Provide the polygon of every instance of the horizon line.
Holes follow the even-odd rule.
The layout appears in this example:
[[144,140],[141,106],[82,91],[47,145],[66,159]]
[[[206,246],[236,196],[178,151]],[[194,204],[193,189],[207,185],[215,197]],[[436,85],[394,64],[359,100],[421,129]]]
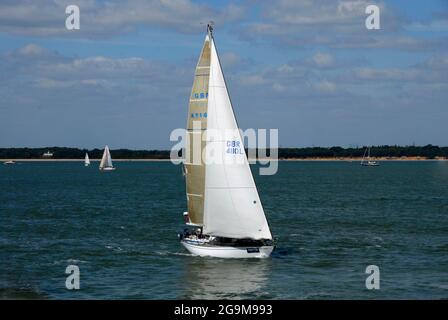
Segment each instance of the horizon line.
[[[357,149],[371,147],[369,148],[388,147],[401,147],[399,148],[410,147],[422,148],[426,147],[447,148],[448,145],[444,146],[432,144],[418,145],[414,144],[410,145],[388,144],[381,144],[379,145],[367,145],[345,146],[336,145],[330,146],[290,146],[282,147],[284,146],[279,146],[275,148],[249,148],[245,146],[245,149],[305,149],[318,148],[329,149],[333,148],[352,149]],[[103,150],[106,146],[100,147],[87,148],[85,147],[61,146],[50,146],[28,147],[29,146],[21,147],[1,147],[0,145],[0,149],[60,149],[64,148],[67,149],[90,150]],[[109,147],[110,150],[119,150],[142,151],[169,151],[173,149],[143,149],[139,148],[135,149],[123,147],[115,148],[113,149]],[[181,150],[180,148],[175,150]]]

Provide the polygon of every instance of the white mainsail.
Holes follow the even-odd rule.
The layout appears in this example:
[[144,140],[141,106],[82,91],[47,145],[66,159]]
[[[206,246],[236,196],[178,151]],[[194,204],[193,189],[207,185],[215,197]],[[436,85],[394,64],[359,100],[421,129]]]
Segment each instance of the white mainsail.
[[85,166],[89,166],[90,164],[90,160],[88,154],[87,152],[85,155],[85,162],[84,160]]
[[261,239],[272,239],[272,237],[247,159],[245,152],[242,138],[237,125],[213,38],[210,33],[205,41],[210,41],[210,72],[208,89],[207,122],[207,127],[206,131],[207,141],[205,153],[207,158],[210,154],[214,154],[212,164],[206,158],[205,172],[204,215],[203,233],[214,236],[242,239],[242,238]]
[[112,168],[113,166],[111,157],[109,149],[109,148],[106,144],[104,151],[100,164],[99,168],[101,169],[108,168]]

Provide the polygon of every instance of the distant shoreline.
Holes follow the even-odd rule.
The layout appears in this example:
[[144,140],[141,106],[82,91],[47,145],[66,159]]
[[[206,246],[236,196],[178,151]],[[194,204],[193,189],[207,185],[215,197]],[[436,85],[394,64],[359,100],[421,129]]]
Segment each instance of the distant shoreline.
[[[363,158],[361,157],[335,157],[323,158],[312,157],[308,158],[279,158],[280,161],[334,161],[355,162],[361,162]],[[429,159],[424,157],[372,157],[371,160],[380,161],[448,161],[448,158],[442,157],[437,157],[433,159]]]
[[[278,161],[313,161],[322,162],[328,161],[351,162],[361,162],[362,158],[357,158],[349,157],[347,158],[339,157],[319,158],[313,157],[308,158],[279,158]],[[62,159],[58,158],[46,159],[41,158],[27,159],[6,158],[4,159],[0,159],[1,162],[9,161],[20,162],[84,162],[84,159]],[[378,157],[373,160],[380,161],[448,161],[448,158],[439,157],[434,159],[429,159],[422,157]],[[170,162],[170,159],[113,159],[114,162]],[[261,158],[257,161],[277,161],[277,159]],[[90,159],[91,162],[99,162],[101,159]],[[249,161],[253,161],[253,159],[249,159]]]
[[[38,158],[32,158],[18,159],[13,158],[9,159],[0,159],[0,161],[5,162],[5,161],[24,162],[84,162],[85,160],[84,158],[80,159],[75,159],[53,158],[48,159]],[[162,159],[113,159],[113,162],[168,162],[172,160],[168,159],[164,159],[160,158]],[[90,162],[100,162],[101,159],[90,159]]]
[[[336,147],[319,147],[256,149],[246,149],[246,154],[251,158],[268,158],[275,155],[279,160],[294,161],[361,161],[362,157],[367,154],[367,147],[351,147],[345,148],[334,146]],[[44,148],[0,148],[0,159],[16,159],[20,161],[81,161],[87,153],[91,159],[101,159],[103,155],[103,149],[83,149],[64,147],[46,147]],[[448,159],[448,146],[442,147],[433,145],[417,146],[389,146],[373,146],[369,148],[372,159],[380,161],[389,161],[393,160],[406,161],[419,161],[429,159]],[[141,150],[119,149],[111,149],[112,158],[118,161],[170,161],[170,157],[173,152],[180,155],[182,150]],[[51,153],[54,156],[45,158],[44,155]]]

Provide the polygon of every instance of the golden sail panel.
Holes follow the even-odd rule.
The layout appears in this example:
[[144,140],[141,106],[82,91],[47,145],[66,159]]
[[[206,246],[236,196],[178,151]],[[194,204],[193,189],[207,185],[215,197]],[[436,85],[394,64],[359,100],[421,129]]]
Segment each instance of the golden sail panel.
[[205,165],[201,155],[206,143],[202,138],[202,134],[207,127],[208,92],[210,68],[210,43],[208,35],[204,43],[199,60],[197,65],[189,103],[187,127],[186,152],[184,160],[185,164],[186,188],[188,207],[188,214],[190,223],[197,225],[203,225],[204,201],[205,177]]

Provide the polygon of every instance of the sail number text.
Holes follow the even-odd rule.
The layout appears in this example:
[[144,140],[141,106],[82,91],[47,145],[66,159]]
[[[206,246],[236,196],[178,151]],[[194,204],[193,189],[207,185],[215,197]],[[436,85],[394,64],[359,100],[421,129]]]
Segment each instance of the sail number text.
[[272,314],[272,305],[236,305],[229,304],[227,305],[219,305],[219,309],[218,314],[221,315],[257,315],[268,315]]
[[230,140],[232,141],[227,141],[226,146],[227,147],[226,152],[230,154],[244,154],[242,151],[240,143],[240,141],[236,140]]

